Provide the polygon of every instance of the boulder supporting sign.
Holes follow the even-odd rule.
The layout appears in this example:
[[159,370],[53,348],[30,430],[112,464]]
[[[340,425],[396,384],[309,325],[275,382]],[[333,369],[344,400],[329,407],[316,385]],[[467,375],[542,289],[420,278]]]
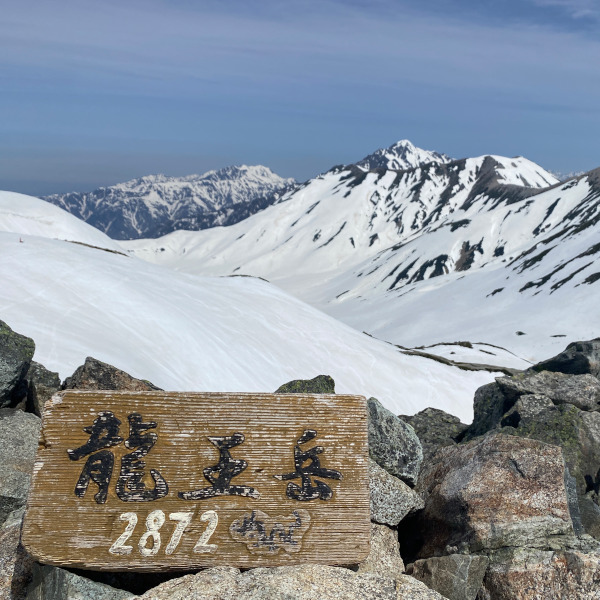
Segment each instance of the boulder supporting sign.
[[370,531],[366,400],[362,397],[343,395],[68,391],[56,395],[46,405],[23,533],[24,544],[31,555],[43,563],[98,570],[168,571],[219,565],[243,567],[287,565],[308,562],[344,565],[359,562],[368,555]]

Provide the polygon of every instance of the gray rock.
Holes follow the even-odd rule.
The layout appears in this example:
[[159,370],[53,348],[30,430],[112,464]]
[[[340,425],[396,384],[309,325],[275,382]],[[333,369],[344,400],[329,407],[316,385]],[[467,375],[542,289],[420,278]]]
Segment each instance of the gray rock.
[[576,375],[571,375],[555,372],[543,371],[541,372],[528,372],[515,375],[511,377],[499,377],[495,379],[502,392],[506,402],[513,404],[520,397],[527,394],[543,395],[551,399],[554,404],[571,404],[582,410],[592,411],[600,409],[600,380],[588,374]]
[[417,529],[423,537],[421,548],[416,550],[416,558],[426,558],[446,553],[447,546],[456,547],[463,553],[476,553],[506,546],[525,546],[545,548],[558,548],[574,535],[564,483],[565,469],[560,448],[533,440],[498,434],[492,434],[467,444],[441,449],[430,466],[424,469],[416,489],[425,499],[425,509],[417,514]]
[[529,394],[520,397],[512,407],[502,417],[500,423],[502,427],[506,426],[517,427],[522,420],[535,419],[545,411],[552,408],[555,405],[549,397],[541,395]]
[[28,401],[28,405],[38,416],[42,416],[44,403],[52,397],[52,395],[59,391],[61,386],[60,378],[58,373],[50,371],[39,363],[33,361],[26,376],[28,387],[27,397]]
[[424,462],[426,462],[436,453],[439,448],[451,445],[456,445],[457,441],[468,426],[464,424],[456,417],[439,409],[431,408],[427,408],[422,411],[412,416],[400,415],[400,419],[412,426],[420,440],[423,451]]
[[570,374],[584,374],[588,373],[596,377],[600,377],[600,338],[589,341],[580,341],[569,344],[563,352],[552,358],[534,365],[530,370],[537,371],[552,371]]
[[83,366],[78,367],[72,376],[66,379],[63,385],[63,389],[98,390],[151,391],[160,389],[148,381],[135,378],[123,371],[91,357],[87,357]]
[[583,528],[587,533],[597,540],[600,540],[600,508],[594,499],[592,493],[579,497],[578,505],[580,513],[580,517]]
[[33,562],[21,544],[21,532],[23,511],[17,511],[10,516],[0,528],[0,600],[24,600],[27,586],[31,578],[31,573]]
[[277,389],[274,393],[303,393],[326,394],[335,394],[335,383],[332,377],[325,375],[319,375],[311,380],[294,380],[284,384]]
[[526,548],[513,548],[502,550],[490,556],[490,562],[478,600],[600,600],[600,555],[569,551],[565,552],[557,552]]
[[34,563],[32,570],[32,580],[27,589],[26,600],[124,600],[138,597],[128,592],[116,589],[104,584],[96,582],[61,568]]
[[430,588],[435,590],[450,600],[475,600],[478,592],[481,587],[489,561],[488,557],[475,555],[453,554],[448,556],[434,557],[424,560],[420,560],[408,566],[407,572],[424,583]]
[[377,399],[371,397],[368,401],[368,415],[369,419],[368,428],[369,453],[371,458],[388,472],[412,486],[416,483],[423,458],[423,454],[421,444],[417,435],[412,427],[404,422],[382,406]]
[[9,513],[22,506],[26,503],[31,474],[37,448],[41,421],[38,416],[13,409],[0,409],[0,524],[4,521]]
[[404,482],[389,473],[372,460],[369,460],[369,475],[371,520],[391,526],[396,526],[409,513],[423,508],[424,504],[420,496]]
[[404,564],[400,555],[398,537],[397,531],[386,526],[373,523],[371,525],[371,541],[370,552],[366,560],[359,564],[358,569],[358,573],[372,573],[377,575],[394,579],[400,578],[404,572]]
[[0,408],[7,407],[17,403],[26,395],[26,387],[25,376],[29,368],[35,349],[35,345],[32,339],[16,333],[4,322],[0,320]]
[[409,576],[401,575],[396,579],[378,576],[370,573],[357,573],[344,568],[319,565],[300,565],[274,568],[261,568],[253,569],[241,574],[236,569],[225,567],[211,569],[192,575],[169,581],[152,589],[142,596],[142,600],[341,600],[443,600],[442,596],[426,587],[423,583]]

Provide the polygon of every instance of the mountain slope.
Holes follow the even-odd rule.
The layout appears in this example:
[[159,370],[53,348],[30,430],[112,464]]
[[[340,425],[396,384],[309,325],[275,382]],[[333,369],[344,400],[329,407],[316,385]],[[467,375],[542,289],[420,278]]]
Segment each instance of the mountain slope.
[[142,237],[157,237],[178,229],[195,230],[234,223],[261,210],[277,201],[295,182],[291,179],[283,179],[264,166],[243,166],[184,177],[169,177],[162,175],[151,175],[87,193],[74,192],[47,196],[45,200],[60,207],[104,232],[114,239],[134,239]]
[[[272,391],[286,381],[326,373],[334,376],[337,391],[375,396],[396,413],[412,413],[429,406],[440,407],[468,421],[472,414],[472,396],[476,388],[494,378],[490,372],[467,372],[418,356],[407,356],[393,346],[364,335],[292,297],[267,282],[247,277],[209,278],[186,275],[119,254],[53,239],[54,231],[47,230],[42,237],[28,235],[38,227],[38,218],[21,218],[19,235],[24,243],[18,243],[13,232],[0,232],[0,281],[0,318],[15,330],[32,337],[37,344],[35,359],[66,377],[90,355],[170,390],[241,391]],[[31,205],[44,202],[30,199]]]
[[[196,233],[176,232],[161,239],[132,242],[125,245],[139,257],[191,273],[216,274],[242,273],[264,277],[300,298],[355,327],[392,342],[409,346],[467,339],[505,346],[531,360],[543,359],[568,341],[552,335],[586,338],[600,334],[600,322],[593,309],[594,259],[598,252],[598,200],[600,193],[598,170],[561,184],[542,168],[525,159],[487,156],[446,162],[433,162],[408,170],[375,169],[368,172],[355,165],[339,167],[305,184],[281,203],[234,226]],[[582,313],[564,310],[577,301],[584,308]]]

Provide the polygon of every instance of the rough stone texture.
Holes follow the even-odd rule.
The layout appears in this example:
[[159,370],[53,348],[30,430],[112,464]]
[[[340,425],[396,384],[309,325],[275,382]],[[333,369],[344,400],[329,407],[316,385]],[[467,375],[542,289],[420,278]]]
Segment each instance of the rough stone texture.
[[368,413],[369,421],[368,428],[370,457],[378,464],[390,473],[409,484],[414,485],[417,480],[423,456],[421,444],[413,428],[404,422],[382,406],[377,399],[371,397],[368,401]]
[[258,568],[240,574],[236,569],[225,567],[211,569],[167,582],[149,591],[140,598],[144,600],[343,600],[439,600],[445,600],[440,594],[428,588],[421,582],[411,577],[402,575],[396,580],[371,574],[360,574],[344,568],[317,565],[296,566],[272,568]]
[[537,371],[552,371],[570,374],[583,374],[588,373],[596,377],[600,377],[600,337],[590,341],[580,341],[569,344],[563,352],[554,357],[533,366],[530,370]]
[[138,597],[128,592],[115,589],[107,585],[93,581],[60,568],[34,563],[32,570],[32,580],[27,589],[26,600],[124,600]]
[[484,578],[489,561],[488,557],[475,555],[453,554],[447,556],[430,558],[425,560],[420,560],[408,566],[407,572],[424,583],[430,588],[435,590],[450,600],[475,600]]
[[50,371],[39,363],[33,361],[28,371],[26,378],[28,386],[27,397],[28,405],[38,416],[42,416],[44,403],[51,398],[53,394],[60,390],[61,383],[60,378],[58,373]]
[[13,512],[0,529],[0,600],[24,600],[27,586],[31,578],[31,572],[33,561],[26,552],[20,542],[23,510]]
[[520,397],[512,407],[503,415],[500,423],[502,427],[507,426],[517,427],[521,420],[532,419],[537,417],[545,411],[555,406],[551,399],[544,395],[528,394]]
[[476,390],[473,403],[474,413],[473,423],[467,429],[464,436],[464,440],[470,440],[482,435],[498,427],[502,418],[514,404],[507,401],[504,396],[498,384],[494,382],[483,386]]
[[38,444],[38,440],[41,421],[38,416],[13,409],[0,409],[0,524],[4,521],[10,512],[24,505],[27,497],[32,469]]
[[447,546],[454,547],[465,554],[506,546],[559,547],[560,539],[574,537],[564,482],[565,468],[560,448],[536,441],[496,433],[461,446],[441,449],[430,466],[424,470],[416,490],[424,496],[425,508],[418,516],[418,529],[423,537],[422,546],[416,553],[418,559],[446,553]]
[[26,395],[26,387],[25,376],[29,368],[35,349],[35,345],[32,339],[21,335],[15,332],[4,322],[0,320],[0,408],[6,407],[16,403]]
[[335,383],[332,377],[325,375],[320,375],[310,380],[294,380],[284,384],[277,389],[274,393],[306,393],[329,394],[335,394]]
[[66,379],[63,385],[63,389],[102,390],[152,391],[160,389],[148,381],[137,379],[123,371],[91,357],[87,357],[83,366],[78,367],[72,376]]
[[404,564],[400,555],[399,549],[398,532],[384,525],[373,523],[371,525],[371,549],[367,559],[360,564],[358,568],[358,573],[372,573],[377,575],[394,579],[400,578],[404,572]]
[[600,554],[583,554],[579,552],[559,552],[545,551],[528,548],[505,549],[493,557],[477,600],[600,600]]
[[410,512],[421,509],[425,506],[420,496],[406,484],[399,479],[393,476],[370,459],[369,464],[369,473],[371,520],[392,526],[396,526]]
[[571,404],[582,410],[600,410],[600,380],[588,374],[574,375],[546,371],[521,373],[511,377],[499,377],[495,379],[502,392],[505,399],[512,404],[521,396],[526,394],[543,395],[551,399],[554,404]]
[[439,409],[431,408],[427,408],[412,416],[408,416],[400,415],[400,419],[412,426],[416,433],[422,445],[424,462],[427,462],[436,453],[439,448],[452,445],[456,445],[458,439],[468,426],[464,424],[456,417]]

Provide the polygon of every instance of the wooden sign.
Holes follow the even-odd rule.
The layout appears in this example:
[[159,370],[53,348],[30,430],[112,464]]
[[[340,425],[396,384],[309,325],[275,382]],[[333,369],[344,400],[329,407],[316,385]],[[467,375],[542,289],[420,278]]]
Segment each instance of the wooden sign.
[[46,403],[41,436],[23,530],[23,541],[29,553],[42,563],[98,570],[168,571],[219,565],[246,567],[287,565],[299,563],[351,564],[362,561],[369,552],[370,526],[366,401],[362,396],[290,394],[226,394],[204,393],[64,391]]

